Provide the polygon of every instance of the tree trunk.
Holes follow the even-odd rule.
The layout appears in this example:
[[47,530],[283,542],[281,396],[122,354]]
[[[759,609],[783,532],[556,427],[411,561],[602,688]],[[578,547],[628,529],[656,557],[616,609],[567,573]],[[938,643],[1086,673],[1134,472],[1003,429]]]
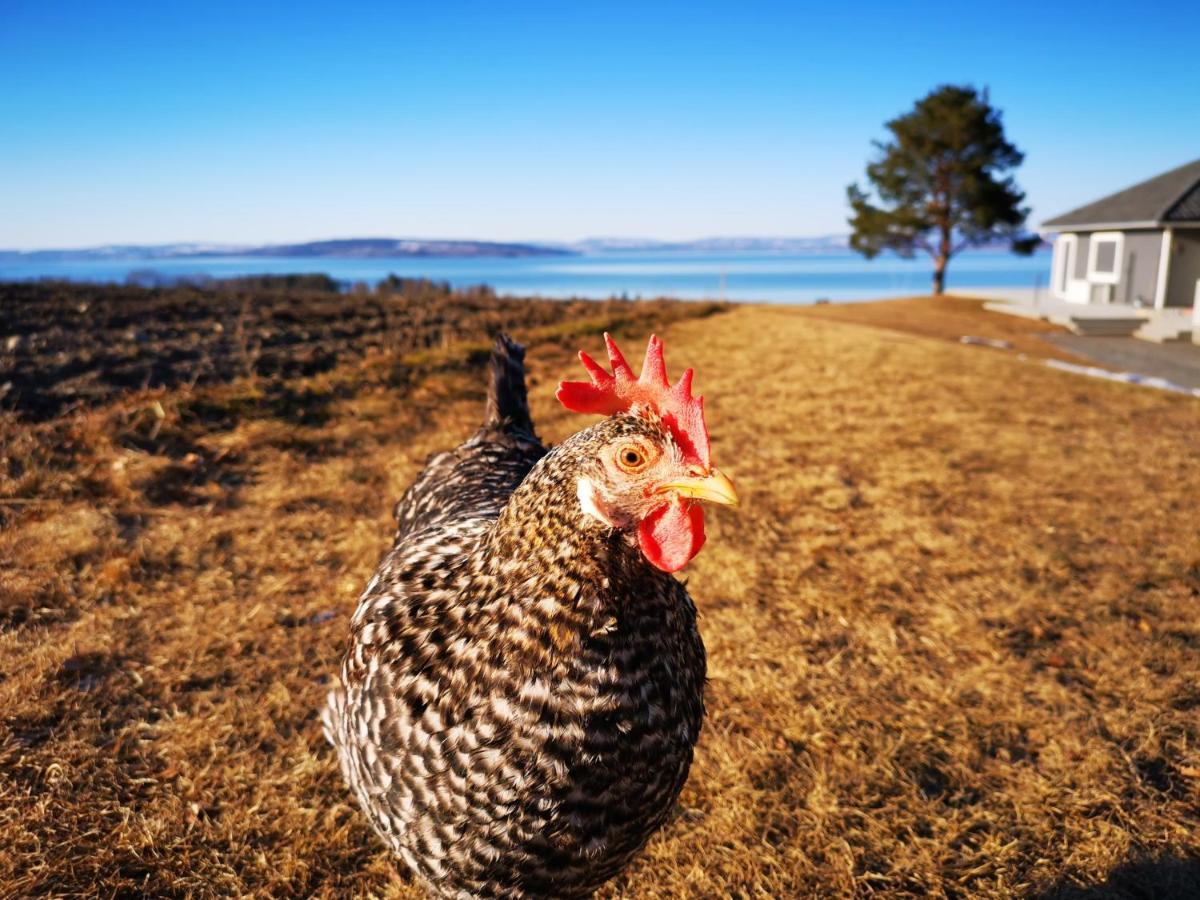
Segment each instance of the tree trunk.
[[[944,293],[945,279],[945,271],[948,261],[952,254],[952,231],[951,224],[948,218],[944,218],[940,226],[940,240],[937,254],[934,261],[933,294],[938,297]],[[949,209],[949,200],[947,199],[945,208]]]
[[947,262],[947,256],[940,255],[935,259],[933,279],[932,292],[935,296],[939,296],[944,293],[945,279],[945,270]]

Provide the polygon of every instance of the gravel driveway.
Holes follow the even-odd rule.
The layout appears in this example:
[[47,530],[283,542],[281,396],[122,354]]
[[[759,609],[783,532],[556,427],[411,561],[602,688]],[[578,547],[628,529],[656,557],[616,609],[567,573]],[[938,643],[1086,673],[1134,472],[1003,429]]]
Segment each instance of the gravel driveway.
[[1126,371],[1164,378],[1187,387],[1200,388],[1200,346],[1185,342],[1174,342],[1159,344],[1128,337],[1086,337],[1068,334],[1047,334],[1045,339],[1073,354],[1093,360],[1102,365]]

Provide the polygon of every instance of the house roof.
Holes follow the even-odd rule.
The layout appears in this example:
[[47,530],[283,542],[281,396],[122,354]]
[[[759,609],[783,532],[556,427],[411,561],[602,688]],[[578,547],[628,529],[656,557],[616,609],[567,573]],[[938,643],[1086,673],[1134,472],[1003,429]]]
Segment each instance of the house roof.
[[1200,221],[1200,159],[1192,162],[1046,221],[1041,226],[1047,229],[1060,229],[1073,226],[1087,226],[1154,225],[1180,221]]

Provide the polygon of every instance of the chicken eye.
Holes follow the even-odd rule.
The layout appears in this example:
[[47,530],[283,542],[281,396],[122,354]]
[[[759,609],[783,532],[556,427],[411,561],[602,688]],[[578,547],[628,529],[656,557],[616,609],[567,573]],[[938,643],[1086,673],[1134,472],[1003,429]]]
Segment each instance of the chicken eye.
[[646,463],[646,457],[640,449],[631,445],[623,447],[619,452],[617,457],[620,467],[628,471],[635,471],[644,467]]

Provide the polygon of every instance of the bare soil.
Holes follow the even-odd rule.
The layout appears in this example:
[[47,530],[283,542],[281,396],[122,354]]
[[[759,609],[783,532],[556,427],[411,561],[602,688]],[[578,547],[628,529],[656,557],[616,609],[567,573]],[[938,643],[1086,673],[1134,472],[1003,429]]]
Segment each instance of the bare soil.
[[[542,435],[559,440],[585,423],[553,402],[553,384],[576,371],[573,349],[599,346],[598,330],[611,325],[632,345],[660,328],[672,372],[692,364],[706,399],[716,461],[737,480],[744,507],[710,515],[709,543],[686,573],[710,653],[709,716],[676,818],[605,895],[634,898],[925,896],[1151,897],[1200,895],[1200,545],[1196,525],[1200,404],[1190,398],[1072,376],[998,352],[893,330],[880,304],[870,328],[815,311],[772,307],[715,308],[663,303],[529,312],[508,306],[464,337],[349,350],[321,372],[236,372],[151,390],[105,391],[58,415],[40,406],[0,417],[0,896],[416,896],[370,833],[342,785],[317,717],[357,596],[389,541],[389,506],[430,453],[461,441],[481,418],[483,332],[502,323],[530,344],[531,398]],[[992,317],[977,310],[965,333],[980,334]],[[918,300],[895,316],[912,327]],[[937,320],[937,300],[919,315]]]
[[0,283],[0,406],[16,410],[27,418],[45,419],[101,404],[131,390],[215,384],[241,377],[259,377],[278,382],[330,371],[340,363],[372,353],[407,353],[485,340],[499,328],[530,329],[563,322],[637,320],[676,304],[575,300],[506,300],[485,287],[452,291],[447,284],[418,279],[395,279],[372,291],[360,287],[346,293],[324,275],[264,276],[162,288],[127,285],[78,285],[64,282]]

